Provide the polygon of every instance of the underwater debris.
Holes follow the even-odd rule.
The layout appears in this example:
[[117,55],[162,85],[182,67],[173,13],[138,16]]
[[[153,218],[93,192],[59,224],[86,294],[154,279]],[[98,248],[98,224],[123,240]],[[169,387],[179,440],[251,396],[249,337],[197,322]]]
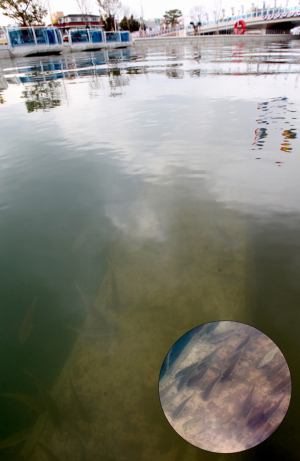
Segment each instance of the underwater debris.
[[54,455],[52,451],[43,444],[39,442],[36,445],[40,447],[47,457],[49,461],[61,461],[58,457]]
[[0,441],[0,449],[11,447],[18,445],[20,443],[25,441],[28,437],[32,431],[32,427],[28,428],[25,428],[9,437],[4,440]]
[[25,368],[25,372],[33,379],[39,390],[41,399],[49,417],[52,422],[54,426],[59,426],[61,425],[62,417],[61,413],[54,400],[50,393],[40,381],[31,373],[27,370]]
[[20,331],[19,339],[22,344],[27,340],[30,335],[31,330],[32,326],[32,320],[34,308],[36,304],[37,300],[37,298],[35,297],[26,315],[22,325]]

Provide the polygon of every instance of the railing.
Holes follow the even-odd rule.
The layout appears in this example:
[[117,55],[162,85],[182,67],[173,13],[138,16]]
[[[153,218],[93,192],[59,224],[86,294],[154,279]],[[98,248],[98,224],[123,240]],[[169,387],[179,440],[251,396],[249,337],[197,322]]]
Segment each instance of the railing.
[[175,33],[181,31],[182,31],[186,28],[183,26],[177,26],[179,27],[169,29],[161,30],[158,32],[150,32],[149,30],[148,34],[146,31],[140,32],[139,33],[139,34],[132,33],[132,37],[135,38],[144,38],[157,37],[168,34]]

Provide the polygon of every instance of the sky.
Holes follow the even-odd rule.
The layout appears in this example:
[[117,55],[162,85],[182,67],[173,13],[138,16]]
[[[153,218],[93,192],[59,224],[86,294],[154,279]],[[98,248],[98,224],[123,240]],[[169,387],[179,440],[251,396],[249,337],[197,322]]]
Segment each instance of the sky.
[[[131,0],[121,0],[122,5],[129,7],[134,16],[141,17],[141,12],[143,9],[143,16],[146,20],[154,18],[162,18],[165,11],[172,9],[180,9],[184,15],[189,15],[190,11],[194,6],[199,5],[205,6],[207,12],[211,14],[215,0]],[[46,7],[47,7],[49,1],[50,8],[52,12],[61,11],[65,14],[80,13],[76,0],[44,0]],[[234,0],[222,0],[222,6],[225,10],[228,16],[231,12],[231,7],[235,7],[235,14],[241,9],[241,5],[244,5],[244,9],[245,11],[251,8],[252,1]],[[7,18],[0,13],[0,25],[14,24],[12,19]],[[92,7],[92,13],[97,13],[98,11],[96,0],[90,0]],[[261,8],[263,3],[262,0],[254,0],[254,4]],[[298,4],[298,0],[289,0],[289,6],[295,6]],[[281,4],[285,6],[286,0],[277,0],[277,7]],[[274,0],[266,0],[266,5],[274,6]],[[46,19],[46,24],[50,23],[50,18],[49,15]]]

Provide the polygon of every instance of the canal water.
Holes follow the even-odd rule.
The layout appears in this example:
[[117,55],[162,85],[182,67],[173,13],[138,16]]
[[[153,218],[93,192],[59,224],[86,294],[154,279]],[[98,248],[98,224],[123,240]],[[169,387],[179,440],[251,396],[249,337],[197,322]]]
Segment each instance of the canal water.
[[[147,47],[47,57],[0,61],[0,121],[1,143],[0,194],[0,316],[1,367],[0,384],[0,459],[46,460],[50,452],[60,460],[150,461],[223,460],[227,455],[206,452],[189,444],[172,429],[162,411],[158,391],[160,369],[169,350],[182,335],[203,323],[225,320],[247,323],[271,338],[283,353],[289,365],[292,381],[291,405],[281,425],[269,439],[252,449],[230,455],[234,460],[271,459],[299,460],[300,258],[300,194],[299,95],[300,45],[295,41],[265,44],[257,43],[202,43],[192,46]],[[15,433],[17,443],[4,441]]]

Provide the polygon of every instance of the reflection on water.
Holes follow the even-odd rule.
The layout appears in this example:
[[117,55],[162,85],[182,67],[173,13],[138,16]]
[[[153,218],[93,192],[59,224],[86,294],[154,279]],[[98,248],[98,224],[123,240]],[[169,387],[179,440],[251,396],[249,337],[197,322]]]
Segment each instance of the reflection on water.
[[[74,460],[180,460],[212,459],[213,454],[199,450],[176,435],[166,420],[159,402],[158,377],[165,356],[177,339],[200,324],[225,319],[245,322],[271,336],[289,362],[293,387],[292,402],[285,420],[265,444],[274,460],[283,449],[291,461],[298,458],[294,448],[298,437],[299,329],[299,208],[298,108],[297,81],[300,68],[299,44],[293,41],[285,44],[204,45],[184,47],[135,48],[48,58],[2,60],[1,151],[0,185],[1,275],[0,282],[2,373],[0,381],[1,417],[0,459],[41,461],[45,459]],[[257,459],[264,459],[263,444],[254,449]],[[246,450],[235,458],[248,460]],[[260,162],[253,149],[259,150]],[[175,357],[169,356],[169,367]]]

